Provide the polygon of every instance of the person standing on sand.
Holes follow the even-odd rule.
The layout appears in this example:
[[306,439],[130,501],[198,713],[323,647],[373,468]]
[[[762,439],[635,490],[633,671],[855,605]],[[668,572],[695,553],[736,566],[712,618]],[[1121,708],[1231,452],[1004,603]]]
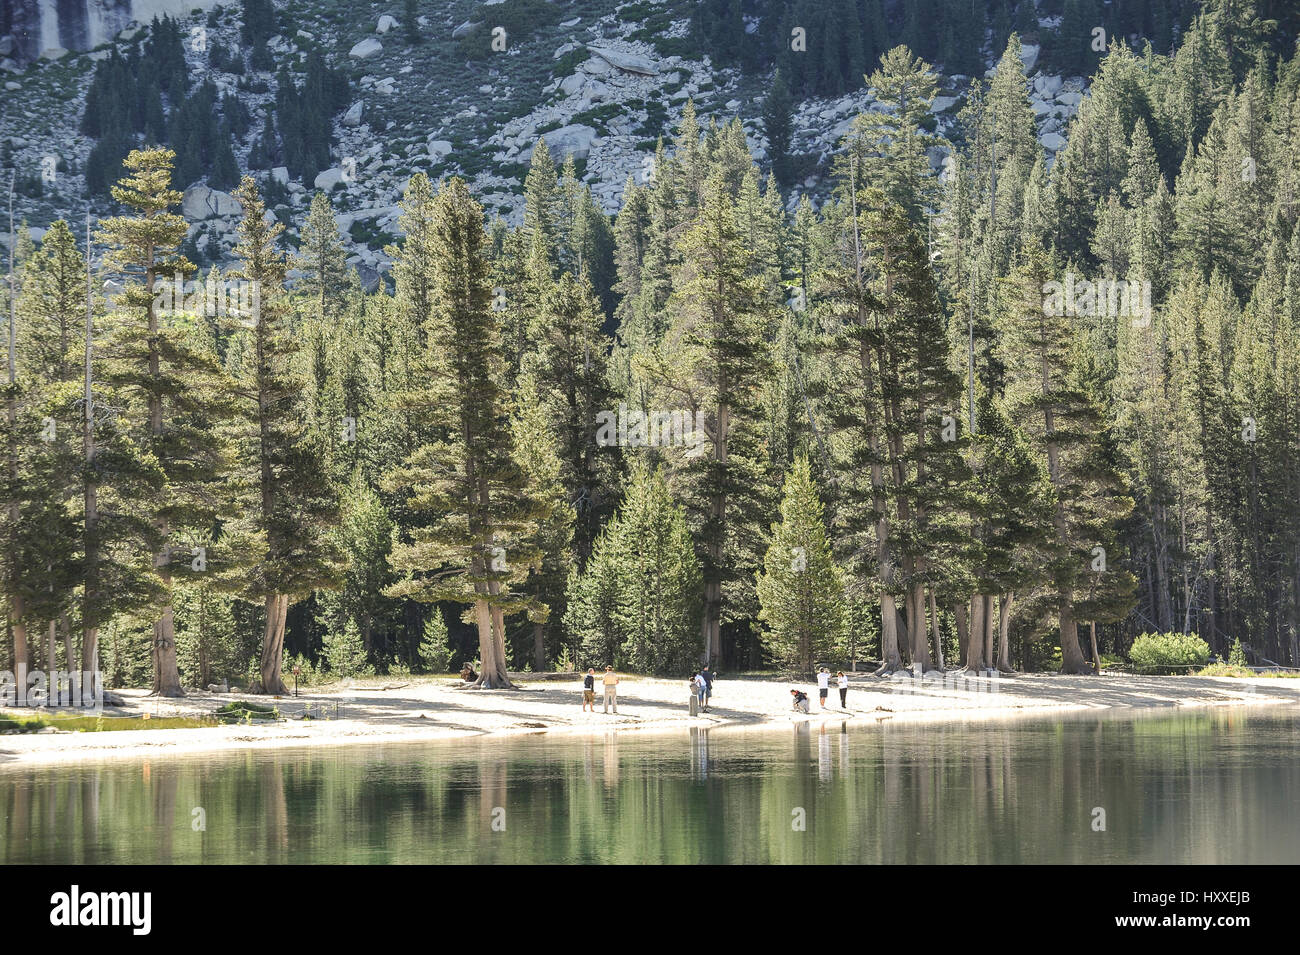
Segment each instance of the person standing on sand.
[[838,671],[837,675],[837,679],[842,709],[846,709],[846,702],[848,686],[848,679],[843,671]]
[[604,697],[604,713],[608,713],[612,703],[613,711],[617,715],[617,687],[619,680],[613,670],[612,666],[607,666],[603,677]]
[[819,693],[819,700],[821,708],[825,710],[829,688],[830,676],[828,668],[822,667],[818,673],[817,678]]
[[714,680],[714,674],[710,667],[706,664],[700,674],[704,684],[704,692],[701,700],[705,712],[708,712],[711,696],[712,687]]
[[592,713],[594,713],[594,693],[595,677],[594,668],[589,668],[583,680],[583,703],[582,708],[585,713],[589,705]]

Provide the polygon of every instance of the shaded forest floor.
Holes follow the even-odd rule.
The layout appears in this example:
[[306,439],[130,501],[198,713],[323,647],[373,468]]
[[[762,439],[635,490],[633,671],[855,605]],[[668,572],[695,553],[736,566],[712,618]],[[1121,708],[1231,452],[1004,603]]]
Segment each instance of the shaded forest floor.
[[[102,732],[46,732],[0,736],[0,768],[28,763],[189,753],[248,748],[418,741],[474,735],[561,732],[651,731],[736,724],[788,724],[791,720],[828,721],[942,720],[959,722],[1082,710],[1300,703],[1300,680],[1119,675],[1075,676],[1036,674],[964,679],[950,673],[948,682],[882,678],[854,673],[845,710],[840,708],[838,690],[832,685],[825,710],[819,708],[815,686],[771,679],[719,680],[709,712],[690,717],[686,681],[622,676],[617,714],[603,712],[598,688],[596,712],[582,712],[580,681],[537,680],[513,690],[477,691],[454,679],[357,680],[303,691],[300,696],[277,698],[195,692],[178,701],[152,697],[144,690],[120,690],[125,706],[105,709]],[[184,729],[112,731],[115,717],[204,717],[237,699],[276,706],[280,720]],[[789,689],[799,685],[811,697],[811,712],[806,716],[791,711]],[[68,710],[44,714],[55,728]]]

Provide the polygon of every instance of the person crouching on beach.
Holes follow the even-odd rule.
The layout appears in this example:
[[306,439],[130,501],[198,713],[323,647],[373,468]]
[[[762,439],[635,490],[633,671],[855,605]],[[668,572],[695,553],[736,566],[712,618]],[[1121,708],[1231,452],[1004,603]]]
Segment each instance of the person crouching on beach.
[[797,689],[791,689],[790,692],[793,698],[793,702],[792,709],[805,714],[809,714],[809,698],[807,694]]
[[585,713],[589,707],[594,714],[594,686],[595,677],[594,668],[589,668],[583,680],[583,703],[582,708]]

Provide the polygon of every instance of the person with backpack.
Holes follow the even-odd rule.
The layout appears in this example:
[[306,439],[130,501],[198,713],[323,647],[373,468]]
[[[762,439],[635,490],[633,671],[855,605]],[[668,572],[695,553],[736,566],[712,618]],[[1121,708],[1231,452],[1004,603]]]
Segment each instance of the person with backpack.
[[585,713],[589,707],[594,714],[594,693],[595,679],[594,668],[589,668],[583,680],[583,697],[582,708]]
[[708,664],[706,664],[700,674],[704,684],[704,690],[701,699],[704,711],[708,712],[711,699],[711,693],[715,675]]

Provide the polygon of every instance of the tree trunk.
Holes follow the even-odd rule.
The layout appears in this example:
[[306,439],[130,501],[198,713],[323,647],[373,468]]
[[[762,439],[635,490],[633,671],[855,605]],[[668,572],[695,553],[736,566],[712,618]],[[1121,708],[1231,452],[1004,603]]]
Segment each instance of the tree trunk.
[[1152,532],[1155,585],[1154,603],[1158,624],[1162,632],[1170,632],[1173,628],[1173,609],[1170,595],[1169,550],[1163,529],[1164,507],[1157,507],[1152,520]]
[[928,598],[932,630],[934,635],[935,651],[935,668],[942,672],[945,668],[945,664],[936,598],[932,589]]
[[1005,593],[1001,595],[999,606],[999,638],[998,669],[1003,672],[1014,672],[1010,659],[1009,632],[1011,612],[1015,597],[1014,593]]
[[1090,622],[1090,638],[1094,672],[1099,673],[1101,667],[1097,643],[1096,630],[1096,621]]
[[994,615],[994,598],[992,594],[983,594],[983,617],[985,630],[983,640],[983,665],[986,670],[993,668],[993,638],[995,622]]
[[73,640],[68,613],[61,614],[59,620],[60,632],[63,638],[65,657],[65,667],[70,674],[77,669],[74,654]]
[[[186,694],[181,686],[176,653],[173,609],[169,599],[159,619],[154,625],[154,643],[152,655],[154,671],[152,691],[154,695],[166,697],[182,697]],[[171,575],[164,575],[164,585],[170,593]]]
[[985,623],[985,611],[986,607],[984,595],[976,594],[971,597],[970,606],[971,610],[969,640],[966,658],[966,670],[972,672],[978,672],[983,669],[984,651],[983,644],[987,631]]
[[498,607],[491,606],[487,600],[476,602],[476,615],[478,619],[480,636],[480,654],[481,670],[475,687],[488,689],[497,688],[508,688],[512,686],[508,677],[504,638],[504,612]]
[[1073,616],[1073,590],[1067,587],[1061,594],[1059,609],[1060,628],[1059,629],[1062,652],[1062,666],[1060,672],[1064,674],[1085,675],[1093,673],[1092,668],[1084,658],[1078,643],[1077,624]]
[[967,657],[969,644],[969,606],[966,601],[961,601],[955,606],[954,613],[959,643],[959,653],[958,664],[964,665]]
[[903,668],[899,647],[896,604],[893,595],[884,592],[881,596],[881,628],[882,663],[875,673],[885,675]]
[[84,361],[83,420],[82,424],[83,436],[84,472],[83,575],[81,668],[85,674],[91,674],[98,670],[98,535],[97,484],[95,464],[96,450],[94,435],[93,366],[93,314],[92,305],[90,220],[87,212],[86,236],[87,280]]
[[546,654],[544,624],[537,622],[533,622],[534,638],[534,662],[533,667],[535,672],[541,672],[546,670]]
[[98,627],[85,627],[83,630],[81,664],[82,670],[87,673],[92,673],[98,669],[97,651],[98,647]]
[[933,669],[930,655],[924,584],[917,583],[911,590],[909,597],[909,626],[911,640],[913,664],[923,673]]
[[288,605],[288,594],[267,594],[264,599],[266,618],[260,668],[261,693],[277,695],[288,695],[288,690],[283,680],[282,667],[284,639]]

